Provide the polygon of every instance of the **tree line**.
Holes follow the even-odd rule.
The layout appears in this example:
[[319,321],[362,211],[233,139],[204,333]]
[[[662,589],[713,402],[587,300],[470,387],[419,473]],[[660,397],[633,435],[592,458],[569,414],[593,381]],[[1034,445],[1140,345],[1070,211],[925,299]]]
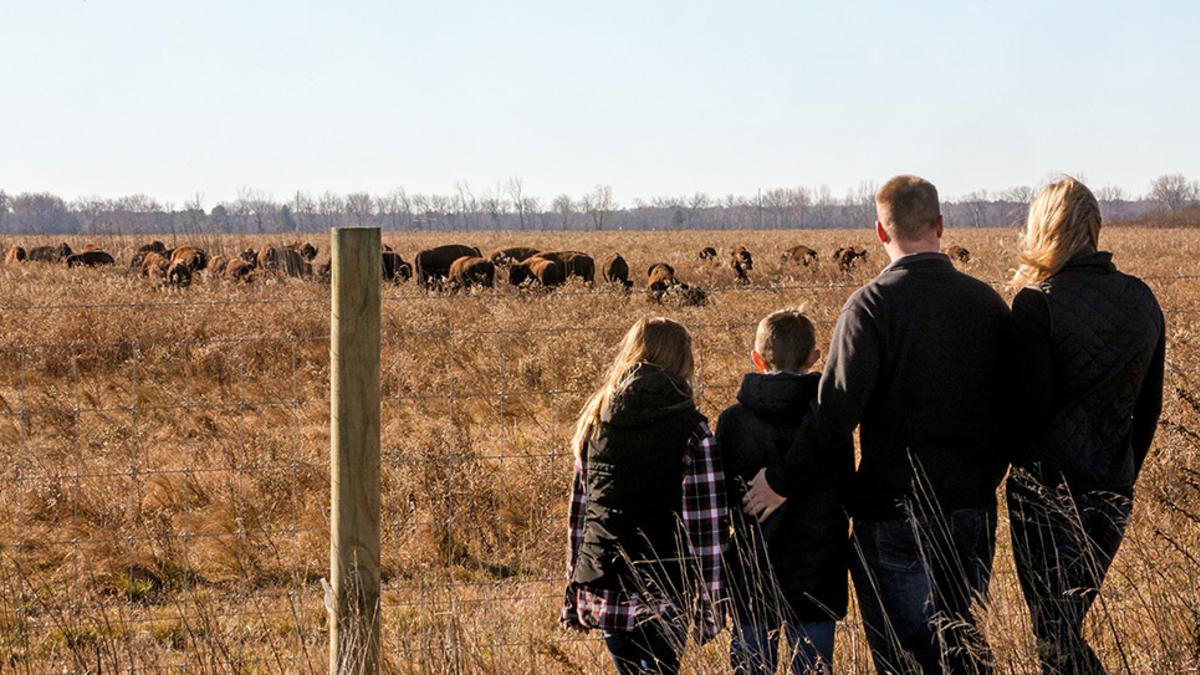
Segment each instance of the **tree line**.
[[[256,189],[240,188],[235,199],[218,203],[206,209],[201,194],[179,206],[139,194],[117,198],[83,197],[69,201],[48,192],[25,192],[11,195],[0,188],[0,233],[68,234],[159,233],[281,233],[318,231],[345,225],[376,226],[393,231],[559,230],[575,231],[691,229],[754,229],[836,228],[860,226],[873,220],[876,184],[864,182],[838,198],[827,186],[768,189],[752,195],[712,196],[706,193],[638,199],[619,205],[610,186],[600,184],[578,198],[563,193],[547,201],[528,193],[521,178],[512,178],[496,187],[476,194],[467,183],[458,183],[450,194],[409,193],[402,188],[378,195],[365,192],[311,194],[300,190],[284,202]],[[1146,195],[1132,196],[1113,186],[1096,191],[1106,220],[1132,219],[1160,210],[1179,210],[1200,202],[1200,184],[1179,173],[1156,177]],[[979,191],[943,202],[943,214],[951,227],[1013,226],[1022,222],[1035,190],[1029,186],[1019,186],[998,192]]]

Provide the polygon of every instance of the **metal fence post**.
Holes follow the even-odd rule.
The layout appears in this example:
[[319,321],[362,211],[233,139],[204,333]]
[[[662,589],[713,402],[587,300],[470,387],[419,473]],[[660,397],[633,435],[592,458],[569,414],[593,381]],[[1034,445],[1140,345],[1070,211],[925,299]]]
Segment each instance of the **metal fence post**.
[[331,510],[330,559],[334,617],[330,616],[329,673],[374,673],[378,671],[380,631],[380,323],[381,252],[379,228],[335,228],[331,230],[332,285],[330,358],[331,378]]

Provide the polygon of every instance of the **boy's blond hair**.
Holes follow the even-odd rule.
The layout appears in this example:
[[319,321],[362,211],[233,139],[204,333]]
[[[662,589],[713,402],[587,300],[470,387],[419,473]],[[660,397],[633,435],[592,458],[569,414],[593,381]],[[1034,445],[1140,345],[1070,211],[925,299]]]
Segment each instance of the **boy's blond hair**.
[[814,325],[801,311],[793,309],[784,309],[772,313],[760,321],[757,328],[754,348],[761,357],[769,370],[792,372],[801,372],[808,364],[808,360],[815,347],[816,338]]
[[938,226],[940,214],[939,198],[936,187],[925,179],[910,175],[900,175],[889,179],[879,190],[875,198],[878,218],[889,235],[897,239],[908,241],[919,241]]

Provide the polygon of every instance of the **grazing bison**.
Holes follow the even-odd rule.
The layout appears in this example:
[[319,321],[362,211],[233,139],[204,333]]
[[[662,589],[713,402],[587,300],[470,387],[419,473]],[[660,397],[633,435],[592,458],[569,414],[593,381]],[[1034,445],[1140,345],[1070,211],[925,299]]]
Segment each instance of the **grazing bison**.
[[743,246],[739,246],[731,251],[730,258],[730,267],[734,272],[738,283],[749,283],[749,278],[748,273],[753,267],[752,257],[749,251]]
[[807,267],[811,264],[815,264],[818,259],[818,254],[815,250],[803,245],[797,245],[785,251],[782,256],[782,261],[786,263],[801,264]]
[[197,247],[184,245],[175,249],[170,253],[169,260],[172,262],[179,262],[187,266],[190,272],[195,272],[200,271],[206,268],[209,262],[209,256],[205,250]]
[[230,260],[224,256],[218,254],[211,258],[206,268],[206,274],[209,279],[218,277],[223,273],[226,266]]
[[141,276],[156,280],[161,279],[171,262],[160,253],[153,251],[149,251],[143,256],[140,270]]
[[552,260],[559,260],[564,264],[567,278],[578,277],[582,279],[589,285],[594,284],[595,272],[595,263],[592,257],[584,253],[576,251],[560,251],[538,254],[539,257]]
[[238,258],[230,259],[224,266],[223,275],[227,280],[249,282],[251,279],[251,274],[255,268],[255,263],[246,261],[244,258]]
[[605,262],[602,272],[604,280],[609,283],[619,283],[626,289],[632,286],[632,282],[629,279],[629,266],[623,257],[619,254],[615,254]]
[[417,253],[415,261],[415,271],[418,284],[425,288],[430,289],[439,287],[450,276],[450,268],[456,260],[462,257],[481,257],[479,249],[472,247],[460,245],[445,245],[430,249],[426,249]]
[[166,272],[166,279],[168,284],[179,288],[190,286],[193,275],[192,269],[187,262],[176,260],[170,263]]
[[704,247],[699,253],[699,260],[715,260],[718,254],[717,250],[713,247]]
[[403,260],[401,256],[388,249],[382,252],[382,264],[381,275],[383,280],[389,282],[398,283],[409,280],[412,275],[412,268],[410,264]]
[[288,245],[287,248],[294,251],[300,255],[303,260],[311,263],[316,257],[318,253],[318,248],[309,243],[305,243],[295,242]]
[[84,266],[85,267],[91,267],[105,265],[115,265],[114,257],[106,252],[94,249],[90,250],[85,249],[82,253],[74,254],[66,258],[66,263],[69,268]]
[[4,257],[4,261],[6,265],[10,265],[25,261],[27,257],[26,251],[23,247],[14,245],[7,250]]
[[288,277],[302,278],[305,274],[305,261],[297,251],[287,247],[278,248],[271,245],[267,245],[257,253],[256,268],[268,273],[281,274]]
[[449,276],[451,287],[455,289],[465,289],[478,286],[490,288],[494,286],[495,266],[491,261],[482,257],[474,256],[463,256],[452,263]]
[[654,277],[656,269],[661,269],[669,276],[674,276],[675,272],[674,267],[665,262],[657,262],[650,265],[647,270],[647,277],[650,278]]
[[491,255],[490,259],[494,266],[499,267],[504,267],[512,264],[521,262],[529,258],[540,254],[540,250],[532,247],[511,247],[498,250]]
[[34,262],[43,262],[56,263],[61,262],[72,255],[73,251],[67,243],[64,242],[57,246],[41,246],[32,248],[28,252],[27,260]]
[[954,245],[945,249],[944,253],[953,260],[963,263],[969,263],[971,260],[971,255],[968,249],[962,246]]
[[540,256],[535,256],[509,266],[509,283],[516,286],[527,285],[539,285],[548,289],[565,283],[567,276],[566,264],[560,259],[547,258]]
[[647,287],[651,292],[660,293],[680,284],[674,275],[674,270],[668,263],[654,263],[648,270]]
[[142,263],[146,255],[151,252],[162,254],[167,258],[167,250],[163,242],[156,240],[148,244],[141,245],[135,252],[130,261],[130,268],[139,269],[142,267]]
[[859,261],[867,259],[867,250],[852,245],[838,248],[833,255],[833,260],[839,264],[841,270],[848,273]]
[[256,266],[258,258],[258,253],[252,248],[247,248],[240,253],[239,256],[242,260]]

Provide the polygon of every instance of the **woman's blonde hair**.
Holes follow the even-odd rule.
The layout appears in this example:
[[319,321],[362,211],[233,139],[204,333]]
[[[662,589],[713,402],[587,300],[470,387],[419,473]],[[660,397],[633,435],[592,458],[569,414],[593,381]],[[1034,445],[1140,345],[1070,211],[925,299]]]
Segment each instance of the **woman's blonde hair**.
[[634,366],[640,363],[648,363],[659,367],[680,380],[687,388],[686,394],[691,395],[691,383],[694,367],[690,332],[681,324],[665,317],[639,319],[623,338],[616,356],[606,373],[599,388],[584,404],[577,422],[572,442],[572,449],[577,459],[581,457],[584,445],[600,419],[602,412],[610,400],[627,385]]
[[1070,260],[1079,255],[1097,251],[1101,220],[1099,205],[1093,194],[1084,184],[1069,176],[1048,185],[1031,203],[1018,255],[1020,265],[1011,283],[1016,288],[1037,284],[1057,273]]

